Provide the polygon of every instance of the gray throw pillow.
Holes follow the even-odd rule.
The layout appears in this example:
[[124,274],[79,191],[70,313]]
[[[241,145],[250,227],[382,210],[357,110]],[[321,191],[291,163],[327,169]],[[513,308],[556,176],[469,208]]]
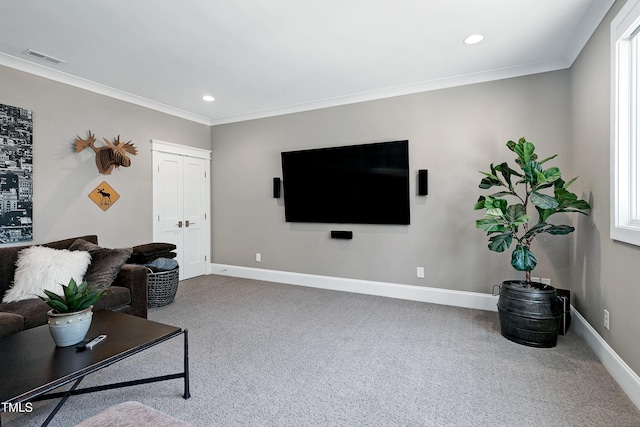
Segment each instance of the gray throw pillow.
[[93,243],[81,239],[77,239],[70,245],[69,250],[73,251],[77,250],[90,252],[91,258],[91,262],[84,277],[88,284],[102,289],[106,288],[112,284],[116,277],[122,266],[132,254],[132,248],[123,248],[115,249],[103,248]]

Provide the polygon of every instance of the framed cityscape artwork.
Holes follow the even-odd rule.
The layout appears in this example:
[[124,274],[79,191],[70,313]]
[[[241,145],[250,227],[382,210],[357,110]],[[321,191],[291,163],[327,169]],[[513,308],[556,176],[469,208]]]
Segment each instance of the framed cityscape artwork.
[[0,104],[0,244],[33,241],[33,226],[32,221],[33,205],[32,201],[33,189],[33,135],[32,111],[8,105]]

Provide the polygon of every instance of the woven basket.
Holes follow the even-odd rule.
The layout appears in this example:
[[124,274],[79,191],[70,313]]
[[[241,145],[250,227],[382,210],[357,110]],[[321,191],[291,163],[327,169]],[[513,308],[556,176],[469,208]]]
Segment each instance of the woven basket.
[[162,307],[173,302],[177,291],[179,276],[179,267],[172,270],[154,273],[151,269],[148,269],[148,308]]

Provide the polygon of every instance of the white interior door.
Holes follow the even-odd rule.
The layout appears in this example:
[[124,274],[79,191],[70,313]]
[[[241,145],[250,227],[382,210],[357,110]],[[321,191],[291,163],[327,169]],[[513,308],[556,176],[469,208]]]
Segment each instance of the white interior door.
[[155,212],[154,241],[174,244],[177,246],[178,260],[180,264],[180,253],[182,245],[183,205],[183,160],[181,156],[161,152],[154,155],[153,203]]
[[[180,280],[208,273],[210,242],[209,212],[210,190],[208,171],[210,160],[204,156],[209,156],[211,152],[153,140],[153,171],[154,241],[176,244],[177,260],[180,266]],[[193,157],[193,153],[203,157]]]
[[208,179],[205,160],[196,158],[185,157],[183,165],[183,216],[184,220],[182,248],[183,252],[182,263],[186,277],[193,277],[206,274],[208,257],[205,247],[208,235],[207,219],[208,203],[209,199],[206,194],[208,190]]

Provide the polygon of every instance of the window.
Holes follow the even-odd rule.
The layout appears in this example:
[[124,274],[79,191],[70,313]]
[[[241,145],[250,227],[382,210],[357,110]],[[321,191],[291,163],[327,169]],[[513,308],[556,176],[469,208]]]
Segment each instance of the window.
[[611,238],[640,246],[640,70],[640,0],[630,0],[611,23],[612,81],[612,115],[611,138]]

